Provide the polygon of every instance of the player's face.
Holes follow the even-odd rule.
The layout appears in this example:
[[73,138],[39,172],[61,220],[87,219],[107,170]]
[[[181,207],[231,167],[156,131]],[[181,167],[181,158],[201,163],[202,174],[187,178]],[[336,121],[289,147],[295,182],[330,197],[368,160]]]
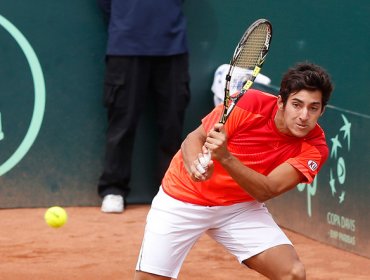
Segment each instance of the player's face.
[[288,98],[286,105],[284,106],[279,95],[278,104],[280,113],[280,117],[277,124],[278,128],[282,133],[293,136],[299,137],[303,137],[307,135],[315,126],[319,118],[323,114],[322,105],[322,92],[317,90],[313,91],[309,91],[304,89],[292,94]]

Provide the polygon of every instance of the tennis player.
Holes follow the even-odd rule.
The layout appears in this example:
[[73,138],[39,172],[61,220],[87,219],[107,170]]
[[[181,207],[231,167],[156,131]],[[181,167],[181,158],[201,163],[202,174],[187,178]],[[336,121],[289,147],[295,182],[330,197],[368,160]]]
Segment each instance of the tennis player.
[[[159,191],[153,201],[148,217],[141,249],[136,268],[135,280],[177,278],[184,259],[194,244],[204,232],[221,244],[243,264],[270,279],[305,279],[306,275],[304,266],[301,262],[291,242],[274,221],[264,202],[292,189],[299,183],[311,183],[328,157],[328,149],[323,130],[318,124],[333,89],[333,85],[327,72],[319,66],[309,63],[300,63],[287,71],[282,80],[279,95],[275,96],[253,89],[243,96],[224,125],[218,123],[222,110],[222,105],[218,106],[202,120],[202,124],[187,136],[178,152],[174,157],[164,177]],[[212,159],[205,168],[205,173],[199,171],[200,158],[208,149],[211,153]]]

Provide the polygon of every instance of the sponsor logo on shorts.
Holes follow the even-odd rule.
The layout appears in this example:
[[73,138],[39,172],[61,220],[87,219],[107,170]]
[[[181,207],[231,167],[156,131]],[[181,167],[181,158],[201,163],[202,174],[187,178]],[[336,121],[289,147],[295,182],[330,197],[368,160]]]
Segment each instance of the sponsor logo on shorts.
[[318,167],[318,163],[317,163],[313,160],[309,160],[308,163],[308,167],[313,171],[315,171]]

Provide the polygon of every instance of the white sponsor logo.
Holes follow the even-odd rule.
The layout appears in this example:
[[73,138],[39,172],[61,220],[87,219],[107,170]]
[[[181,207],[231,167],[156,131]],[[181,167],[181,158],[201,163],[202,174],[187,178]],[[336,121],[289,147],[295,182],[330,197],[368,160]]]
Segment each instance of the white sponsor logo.
[[314,171],[318,168],[318,164],[314,161],[313,160],[309,160],[308,163],[308,167],[313,171]]

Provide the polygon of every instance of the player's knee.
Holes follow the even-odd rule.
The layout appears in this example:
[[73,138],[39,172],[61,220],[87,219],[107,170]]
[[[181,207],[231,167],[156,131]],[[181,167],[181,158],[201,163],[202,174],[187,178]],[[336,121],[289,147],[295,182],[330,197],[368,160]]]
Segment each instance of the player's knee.
[[306,279],[306,275],[305,268],[302,262],[298,261],[295,261],[292,265],[290,270],[289,272],[289,276],[285,278],[287,279],[298,280],[302,280]]

